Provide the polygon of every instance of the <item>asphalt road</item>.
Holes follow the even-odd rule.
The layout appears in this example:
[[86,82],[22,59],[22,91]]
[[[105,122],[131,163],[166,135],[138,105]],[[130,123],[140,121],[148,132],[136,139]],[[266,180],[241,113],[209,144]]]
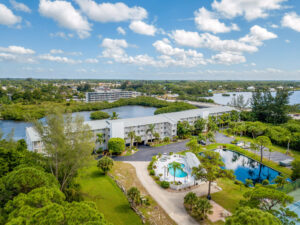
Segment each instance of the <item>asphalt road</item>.
[[[112,158],[116,161],[151,161],[152,157],[158,154],[159,153],[167,153],[174,152],[174,153],[186,150],[187,149],[185,145],[190,140],[185,140],[185,141],[174,143],[167,145],[159,147],[139,146],[139,151],[136,153],[130,156],[121,156],[114,157]],[[217,131],[215,138],[217,143],[229,143],[234,140],[233,139],[222,134],[218,132]]]
[[151,161],[152,157],[160,153],[164,154],[162,153],[178,152],[183,151],[187,149],[185,145],[190,140],[185,140],[185,141],[173,143],[171,144],[159,147],[139,146],[139,151],[136,153],[130,156],[120,156],[114,157],[112,158],[116,161]]

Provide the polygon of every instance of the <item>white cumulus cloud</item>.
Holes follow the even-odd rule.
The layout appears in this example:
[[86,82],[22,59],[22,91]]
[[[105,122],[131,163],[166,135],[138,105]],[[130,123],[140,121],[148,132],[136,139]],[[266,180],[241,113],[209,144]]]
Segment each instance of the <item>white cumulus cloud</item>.
[[286,13],[282,19],[281,23],[283,27],[287,27],[292,29],[298,32],[300,32],[300,16],[295,12],[289,12],[291,13]]
[[91,30],[91,26],[87,20],[87,19],[82,16],[79,11],[78,11],[74,8],[70,2],[64,1],[60,1],[56,0],[54,1],[44,0],[40,0],[39,9],[40,14],[44,16],[52,19],[56,21],[62,27],[72,30],[76,31],[79,37],[81,38],[85,38],[89,36]]
[[194,13],[195,17],[195,22],[199,30],[212,32],[213,33],[224,33],[229,32],[232,30],[239,30],[238,26],[235,24],[230,25],[232,26],[226,26],[225,23],[220,22],[216,14],[207,10],[203,7]]
[[121,27],[118,27],[117,30],[118,33],[124,35],[126,35],[126,31]]
[[242,42],[243,42],[251,44],[255,46],[259,46],[262,45],[262,41],[273,39],[277,38],[277,35],[273,33],[268,31],[268,30],[257,25],[255,25],[250,28],[250,34],[247,35],[239,40]]
[[43,60],[55,62],[60,63],[73,64],[77,64],[82,62],[80,60],[76,60],[68,58],[69,57],[54,56],[50,54],[43,54],[45,55],[40,55],[39,58]]
[[31,13],[31,9],[26,5],[23,3],[18,2],[14,0],[10,0],[10,2],[14,9],[18,11],[22,11],[27,13]]
[[171,36],[175,41],[178,44],[184,46],[199,48],[206,48],[211,49],[216,51],[227,52],[255,52],[258,50],[256,46],[249,45],[245,43],[239,41],[233,40],[222,40],[218,37],[214,35],[208,33],[204,33],[200,34],[197,32],[191,32],[183,30],[176,30],[172,32]]
[[147,18],[147,12],[144,8],[136,6],[132,7],[130,7],[125,4],[121,2],[118,2],[114,4],[112,3],[101,3],[99,4],[92,0],[75,0],[76,2],[80,7],[83,12],[91,19],[95,21],[104,23],[109,22],[118,22],[132,20],[141,20],[145,18]]
[[35,54],[35,51],[34,50],[25,48],[21,46],[10,46],[6,47],[0,47],[0,51],[5,52],[11,53],[14,54],[19,54],[23,55],[28,54]]
[[65,52],[63,50],[59,49],[51,49],[50,52],[52,54],[62,54]]
[[14,13],[8,8],[3,4],[0,3],[0,24],[10,26],[14,25],[20,22],[21,22],[22,18],[18,16],[14,15]]
[[212,8],[219,12],[224,16],[228,18],[233,18],[237,16],[244,16],[248,21],[253,20],[259,18],[265,18],[269,16],[269,11],[273,10],[277,10],[282,8],[282,3],[288,0],[215,0],[212,4]]
[[154,36],[157,30],[154,25],[149,25],[142,21],[132,21],[129,26],[130,29],[136,33],[144,35],[153,36]]
[[233,64],[237,64],[246,62],[246,58],[242,55],[235,52],[222,52],[213,56],[212,57],[213,62],[216,63],[229,65]]

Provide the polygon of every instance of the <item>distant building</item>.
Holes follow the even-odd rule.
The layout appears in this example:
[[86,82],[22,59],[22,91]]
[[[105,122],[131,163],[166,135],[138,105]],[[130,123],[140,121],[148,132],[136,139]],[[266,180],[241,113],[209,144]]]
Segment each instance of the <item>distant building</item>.
[[126,91],[119,89],[104,89],[106,90],[101,90],[94,92],[87,92],[86,95],[86,102],[92,102],[107,101],[112,102],[110,101],[115,101],[122,98],[130,98],[139,96],[140,94],[139,92],[131,91]]
[[171,100],[176,100],[177,99],[179,95],[177,94],[172,94],[168,93],[170,94],[165,94],[161,97],[164,99]]
[[247,90],[252,91],[256,90],[255,89],[255,87],[254,86],[251,86],[247,87]]

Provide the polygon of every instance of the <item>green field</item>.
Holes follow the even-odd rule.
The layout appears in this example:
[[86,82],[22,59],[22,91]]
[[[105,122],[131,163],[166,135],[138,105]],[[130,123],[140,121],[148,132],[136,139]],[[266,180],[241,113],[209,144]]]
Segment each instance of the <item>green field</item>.
[[110,177],[101,175],[101,174],[96,166],[96,161],[92,161],[90,166],[80,172],[77,181],[81,186],[81,190],[84,196],[85,201],[86,200],[95,202],[99,211],[104,214],[105,218],[109,221],[116,225],[140,225],[142,224],[141,220],[137,214],[131,209],[126,197],[123,193],[115,183]]

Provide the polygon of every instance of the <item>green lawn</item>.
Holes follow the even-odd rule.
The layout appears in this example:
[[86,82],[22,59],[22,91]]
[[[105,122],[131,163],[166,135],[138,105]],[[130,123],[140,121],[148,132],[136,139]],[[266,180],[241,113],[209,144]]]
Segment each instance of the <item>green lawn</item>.
[[240,200],[244,199],[243,195],[247,189],[244,185],[241,186],[234,184],[234,181],[227,179],[222,179],[224,178],[216,180],[218,184],[222,189],[223,190],[212,194],[212,200],[213,200],[226,209],[231,212],[234,212],[239,204]]
[[92,161],[90,166],[80,172],[77,182],[80,183],[83,194],[85,200],[94,201],[96,204],[99,211],[104,214],[105,218],[109,221],[116,225],[140,225],[142,224],[141,220],[137,214],[131,209],[126,197],[123,193],[115,183],[110,177],[101,175],[99,171],[96,166],[96,161]]

